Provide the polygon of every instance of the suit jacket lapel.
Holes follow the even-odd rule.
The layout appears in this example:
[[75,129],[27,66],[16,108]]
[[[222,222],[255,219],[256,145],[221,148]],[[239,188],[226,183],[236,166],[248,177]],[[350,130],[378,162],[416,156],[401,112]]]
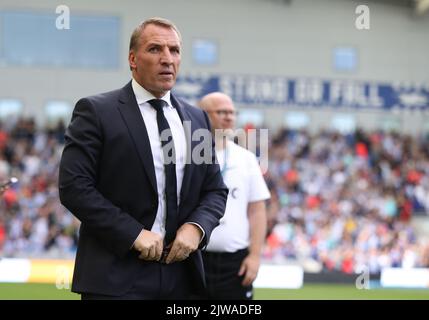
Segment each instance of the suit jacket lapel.
[[199,141],[192,141],[192,134],[195,129],[193,126],[190,116],[186,110],[179,101],[175,98],[173,94],[170,95],[172,105],[175,107],[184,126],[185,130],[185,134],[187,141],[187,158],[185,166],[185,170],[180,193],[180,199],[185,199],[189,189],[193,169],[192,160],[191,162],[192,156],[192,151],[198,142]]
[[118,108],[127,126],[145,170],[154,191],[157,192],[157,186],[154,166],[150,143],[146,127],[135,97],[130,81],[122,90],[120,95]]

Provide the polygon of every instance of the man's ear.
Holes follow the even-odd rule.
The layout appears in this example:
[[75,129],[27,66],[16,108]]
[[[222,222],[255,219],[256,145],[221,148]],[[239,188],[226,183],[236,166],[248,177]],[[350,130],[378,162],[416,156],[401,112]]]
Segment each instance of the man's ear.
[[130,70],[136,69],[136,58],[135,54],[133,50],[132,49],[129,53],[129,57],[128,58],[129,62]]

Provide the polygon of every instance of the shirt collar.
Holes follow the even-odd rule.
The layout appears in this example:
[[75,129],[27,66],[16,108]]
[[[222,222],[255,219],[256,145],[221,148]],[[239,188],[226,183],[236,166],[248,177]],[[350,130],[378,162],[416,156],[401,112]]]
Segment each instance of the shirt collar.
[[[149,92],[144,88],[133,78],[132,81],[132,88],[134,92],[136,99],[137,103],[139,106],[147,102],[152,99],[158,99],[155,97]],[[170,92],[169,90],[164,96],[159,99],[161,99],[167,102],[167,103],[169,107],[173,107],[171,103]]]

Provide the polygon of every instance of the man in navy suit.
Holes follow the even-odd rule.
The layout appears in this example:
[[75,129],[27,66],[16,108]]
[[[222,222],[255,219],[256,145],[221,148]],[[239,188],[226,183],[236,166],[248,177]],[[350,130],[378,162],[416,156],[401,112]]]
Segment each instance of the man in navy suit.
[[[151,18],[138,26],[130,37],[129,65],[132,72],[132,80],[121,89],[81,99],[76,103],[71,122],[65,134],[65,146],[62,156],[59,175],[59,193],[62,204],[81,221],[80,235],[74,270],[72,291],[82,294],[82,299],[185,299],[190,293],[202,290],[205,284],[203,267],[200,249],[206,247],[212,231],[218,224],[224,213],[228,192],[215,159],[214,143],[211,139],[195,140],[190,138],[196,130],[206,130],[210,138],[210,123],[206,113],[176,98],[170,91],[174,86],[181,59],[181,37],[179,31],[170,21],[160,18]],[[196,155],[204,157],[207,161],[195,160]]]

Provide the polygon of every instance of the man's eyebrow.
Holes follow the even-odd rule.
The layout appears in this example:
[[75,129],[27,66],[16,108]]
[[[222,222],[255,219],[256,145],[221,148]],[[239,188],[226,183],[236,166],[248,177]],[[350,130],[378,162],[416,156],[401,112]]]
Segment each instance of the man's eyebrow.
[[158,42],[149,42],[148,41],[147,46],[162,46],[162,44]]
[[167,44],[159,42],[153,41],[152,42],[148,42],[147,45],[148,46],[163,46],[165,45],[169,47],[175,47],[179,48],[182,46],[178,43],[167,43]]

